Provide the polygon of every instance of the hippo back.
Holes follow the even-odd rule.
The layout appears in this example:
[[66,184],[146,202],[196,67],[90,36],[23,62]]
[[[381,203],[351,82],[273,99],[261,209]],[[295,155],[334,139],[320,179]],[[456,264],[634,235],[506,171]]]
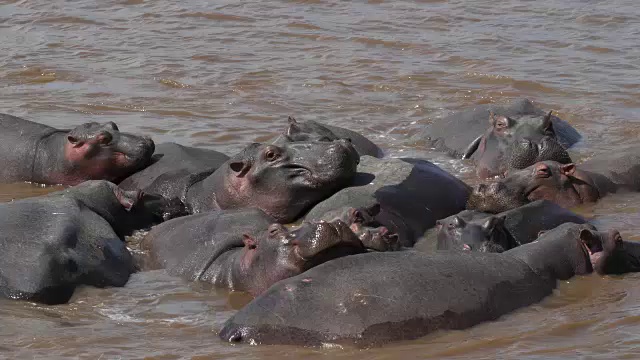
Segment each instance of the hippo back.
[[156,226],[151,230],[143,240],[141,246],[149,251],[154,263],[158,267],[167,269],[169,273],[191,279],[197,275],[205,272],[210,264],[222,254],[232,249],[244,246],[243,239],[243,234],[249,234],[254,236],[276,221],[258,209],[242,209],[202,213],[174,219]]
[[60,131],[48,126],[6,114],[0,114],[0,143],[5,148],[0,153],[0,181],[6,182],[19,181],[26,179],[31,179],[34,165],[37,144],[43,138],[47,136]]
[[411,251],[387,253],[371,253],[344,257],[321,265],[295,277],[281,281],[247,305],[227,321],[220,333],[222,340],[260,344],[287,344],[319,346],[325,344],[354,345],[364,347],[379,345],[392,341],[416,339],[437,330],[463,329],[484,321],[493,320],[506,313],[538,301],[550,294],[555,286],[555,280],[538,276],[522,261],[500,254],[439,252],[434,254],[423,254]]
[[0,291],[4,296],[16,299],[24,299],[52,304],[67,302],[73,293],[76,286],[81,284],[101,287],[110,286],[124,286],[134,269],[132,258],[125,245],[115,233],[107,221],[78,201],[67,197],[44,197],[23,200],[0,205],[0,226],[3,230],[0,236],[0,251],[3,255],[0,259]]
[[156,146],[151,165],[144,169],[128,177],[119,184],[119,187],[126,190],[133,190],[140,189],[148,192],[162,187],[162,183],[172,181],[165,174],[172,174],[176,177],[205,172],[209,175],[229,159],[227,155],[213,150],[190,147],[185,146],[174,143],[163,143]]
[[517,208],[499,214],[505,217],[504,225],[519,245],[527,244],[537,239],[541,232],[547,231],[566,223],[582,224],[587,223],[586,219],[559,205],[547,200],[539,200]]
[[[470,143],[479,136],[485,133],[489,126],[488,119],[490,110],[497,114],[510,117],[531,116],[544,116],[546,112],[535,106],[529,99],[518,99],[506,106],[499,106],[494,104],[482,105],[441,118],[436,120],[417,135],[417,140],[425,140],[427,146],[445,152],[454,157],[460,158]],[[580,134],[567,122],[555,116],[552,116],[553,127],[559,142],[566,148],[571,146],[578,142],[581,138]]]
[[351,186],[339,191],[331,197],[315,206],[304,218],[310,220],[322,218],[324,214],[345,207],[368,208],[380,203],[380,213],[374,217],[379,223],[398,235],[403,246],[411,246],[428,229],[434,226],[436,220],[463,211],[469,194],[468,186],[450,174],[428,161],[415,159],[378,159],[367,156],[363,156],[355,179]]
[[629,146],[619,150],[612,151],[597,155],[581,164],[578,165],[581,170],[603,175],[615,184],[632,191],[640,191],[640,146]]

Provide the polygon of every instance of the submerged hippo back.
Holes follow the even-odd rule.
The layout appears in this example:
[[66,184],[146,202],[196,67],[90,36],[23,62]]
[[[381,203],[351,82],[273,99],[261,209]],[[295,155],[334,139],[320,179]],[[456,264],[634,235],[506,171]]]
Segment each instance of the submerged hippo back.
[[406,251],[393,253],[373,253],[351,256],[331,261],[292,278],[279,282],[228,320],[219,335],[225,341],[261,344],[288,344],[317,346],[328,343],[349,344],[360,346],[373,346],[392,341],[415,339],[437,330],[466,328],[483,321],[492,320],[515,309],[536,302],[552,292],[555,282],[539,277],[522,261],[496,254],[462,253],[441,252],[429,255]]
[[[418,134],[416,138],[426,141],[427,146],[432,147],[439,151],[444,151],[455,157],[460,158],[470,143],[477,137],[485,133],[489,125],[487,121],[490,110],[497,114],[509,117],[534,116],[544,116],[545,112],[538,108],[529,99],[518,99],[505,106],[499,106],[494,104],[486,105],[480,105],[468,110],[459,112],[435,121]],[[569,123],[557,117],[552,116],[553,127],[558,140],[566,149],[580,140],[581,136]]]
[[469,194],[469,190],[466,184],[430,162],[416,159],[376,159],[365,155],[361,160],[356,177],[351,186],[344,189],[315,206],[304,218],[311,220],[320,219],[325,214],[344,207],[368,208],[380,203],[380,213],[374,217],[380,224],[386,226],[390,231],[399,235],[400,242],[405,246],[412,246],[418,237],[422,236],[425,231],[435,225],[435,221],[463,210]]
[[0,259],[0,291],[4,296],[16,299],[24,299],[53,304],[66,302],[73,293],[76,286],[82,284],[97,286],[123,286],[134,269],[131,257],[123,242],[117,236],[107,221],[73,199],[60,197],[56,198],[36,198],[0,205],[0,226],[3,230],[0,236],[0,251],[3,255]]
[[59,131],[51,127],[6,114],[0,114],[0,143],[3,147],[0,153],[0,181],[5,182],[23,181],[26,179],[31,179],[35,157],[37,144],[42,138]]
[[200,274],[205,272],[214,260],[231,249],[244,247],[243,234],[254,234],[265,230],[275,220],[256,209],[244,209],[203,213],[174,219],[154,227],[144,239],[142,246],[150,251],[151,256],[158,267],[167,269],[169,273],[187,278],[192,280]]

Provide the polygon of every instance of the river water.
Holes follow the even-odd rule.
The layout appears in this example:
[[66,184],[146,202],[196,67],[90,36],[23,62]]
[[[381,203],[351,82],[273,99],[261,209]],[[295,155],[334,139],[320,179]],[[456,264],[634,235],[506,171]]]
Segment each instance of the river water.
[[[88,121],[115,121],[122,130],[150,134],[157,142],[172,141],[234,153],[248,142],[268,140],[285,125],[287,116],[318,120],[360,131],[382,146],[389,156],[426,156],[463,178],[469,178],[468,166],[414,146],[407,138],[428,122],[468,106],[528,97],[545,109],[552,109],[582,132],[586,140],[572,152],[577,160],[637,142],[640,131],[640,9],[634,0],[460,1],[276,1],[48,0],[0,1],[0,110],[53,126],[69,127]],[[70,304],[54,307],[0,300],[0,358],[172,359],[177,358],[272,359],[291,358],[346,359],[446,358],[459,359],[640,358],[640,275],[613,277],[586,276],[561,284],[555,294],[541,303],[468,330],[434,334],[422,339],[369,350],[239,346],[224,344],[215,335],[223,322],[248,301],[247,297],[184,282],[159,271],[135,274],[124,289],[80,289]],[[619,228],[626,239],[640,240],[640,195],[617,195],[578,210],[604,229]],[[21,184],[0,186],[1,201],[42,194],[53,189]]]

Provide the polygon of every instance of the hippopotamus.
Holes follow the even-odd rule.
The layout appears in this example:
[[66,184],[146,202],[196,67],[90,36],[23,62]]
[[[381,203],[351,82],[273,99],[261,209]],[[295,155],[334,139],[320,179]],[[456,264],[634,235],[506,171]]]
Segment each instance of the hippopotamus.
[[234,343],[302,345],[306,346],[353,345],[360,347],[378,346],[393,341],[417,339],[438,330],[458,330],[496,319],[519,308],[538,302],[552,293],[559,280],[567,280],[576,275],[585,275],[603,269],[600,264],[607,261],[611,251],[603,252],[605,248],[618,248],[616,237],[610,234],[597,232],[591,226],[567,223],[543,234],[537,241],[500,253],[493,253],[440,251],[428,254],[415,251],[377,252],[355,255],[332,260],[294,277],[279,282],[244,307],[225,323],[219,334],[222,340]]
[[346,129],[341,127],[324,124],[311,120],[300,122],[290,116],[288,118],[288,126],[280,136],[274,140],[274,144],[279,144],[283,141],[331,141],[341,139],[349,139],[352,143],[360,156],[367,155],[379,158],[383,158],[383,152],[377,145],[364,136],[354,131]]
[[[423,130],[417,137],[426,141],[427,146],[460,159],[472,159],[475,163],[478,176],[484,178],[501,175],[510,168],[520,169],[544,160],[553,160],[565,163],[570,162],[570,158],[566,150],[580,140],[581,136],[571,125],[548,112],[544,112],[527,99],[518,99],[507,106],[483,105],[437,120]],[[487,119],[489,119],[489,127],[487,130]]]
[[168,198],[178,197],[185,203],[191,214],[208,211],[247,208],[254,207],[260,209],[280,223],[291,223],[314,205],[349,184],[356,173],[359,156],[348,140],[337,140],[329,142],[285,142],[280,145],[253,143],[232,157],[214,171],[210,170],[188,174],[183,172],[163,174],[145,188],[147,192],[159,194]]
[[[438,221],[435,229],[436,249],[441,250],[464,250],[490,252],[502,252],[510,249],[536,240],[540,233],[554,228],[568,222],[579,224],[587,223],[586,219],[552,202],[545,200],[540,200],[496,215],[473,210],[465,210],[457,214]],[[414,249],[425,251],[432,251],[432,239],[426,238],[417,243]]]
[[156,191],[155,186],[169,182],[171,178],[180,179],[187,177],[192,174],[207,172],[211,173],[220,167],[224,163],[229,160],[229,156],[214,150],[190,147],[174,143],[163,143],[155,146],[155,152],[151,159],[150,165],[121,181],[118,185],[121,189],[132,190],[138,189],[143,191],[152,193]]
[[99,287],[124,286],[135,269],[132,257],[124,243],[124,236],[137,229],[143,228],[172,217],[181,215],[184,209],[180,201],[142,193],[138,191],[123,191],[111,182],[99,180],[85,182],[65,190],[47,195],[0,204],[0,276],[0,295],[13,299],[21,299],[49,304],[67,303],[78,285],[89,285]]
[[347,224],[339,220],[330,222],[324,221],[304,222],[296,229],[288,229],[258,209],[242,209],[198,214],[172,220],[154,227],[141,243],[142,248],[148,250],[157,267],[166,268],[170,274],[183,277],[193,281],[201,281],[211,283],[218,287],[236,291],[244,291],[257,296],[278,281],[301,273],[312,267],[332,259],[365,251],[363,245]]
[[463,210],[471,189],[462,181],[430,162],[418,159],[379,159],[363,155],[356,175],[351,184],[315,206],[305,215],[305,219],[317,219],[332,211],[346,207],[369,208],[377,204],[381,207],[372,220],[398,236],[398,246],[411,247],[424,232],[435,225],[436,220],[455,214]]
[[539,162],[522,170],[510,171],[505,178],[490,184],[481,184],[475,187],[467,205],[469,209],[495,213],[508,210],[539,199],[547,199],[565,207],[571,207],[585,203],[594,202],[608,194],[623,191],[640,191],[640,147],[633,146],[619,151],[598,155],[580,164],[563,164],[552,161]]
[[370,251],[391,251],[404,250],[404,247],[400,243],[398,235],[394,233],[378,222],[375,218],[380,212],[380,204],[376,203],[366,208],[356,208],[347,206],[329,211],[322,216],[320,220],[329,221],[339,220],[349,224],[351,229],[360,240],[363,246]]
[[70,130],[57,129],[7,114],[0,114],[0,142],[4,149],[0,154],[0,182],[8,183],[25,181],[46,184],[76,185],[86,180],[105,180],[117,182],[147,166],[154,151],[154,142],[149,138],[120,132],[116,124],[111,122],[101,124],[94,122],[86,123]]

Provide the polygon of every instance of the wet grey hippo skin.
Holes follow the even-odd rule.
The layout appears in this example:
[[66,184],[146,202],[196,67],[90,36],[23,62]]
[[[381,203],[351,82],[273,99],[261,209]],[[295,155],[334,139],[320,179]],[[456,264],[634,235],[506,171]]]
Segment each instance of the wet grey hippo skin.
[[184,277],[192,281],[198,280],[236,291],[245,291],[255,295],[260,294],[277,281],[297,275],[316,265],[338,257],[365,252],[364,247],[348,225],[340,221],[328,222],[306,222],[294,230],[289,230],[259,210],[231,210],[194,215],[172,220],[155,227],[143,240],[142,247],[149,250],[158,266],[167,269],[170,274]]
[[546,199],[554,202],[564,207],[570,207],[585,203],[594,202],[608,194],[623,191],[640,191],[640,147],[632,147],[623,151],[599,155],[581,164],[562,164],[551,161],[540,162],[522,170],[512,171],[503,179],[489,184],[481,184],[475,187],[469,199],[467,207],[476,210],[495,213],[507,210],[540,199]]
[[42,197],[31,198],[0,204],[0,272],[0,294],[5,297],[54,304],[67,302],[78,285],[90,285],[99,287],[123,286],[135,269],[131,256],[124,243],[124,236],[136,230],[181,214],[180,201],[170,201],[154,195],[146,195],[139,192],[124,192],[108,181],[88,181],[74,187]]
[[344,139],[330,142],[286,142],[280,145],[251,144],[228,160],[215,171],[208,171],[177,177],[170,173],[161,176],[148,188],[149,192],[156,193],[169,198],[177,197],[182,199],[192,213],[224,209],[233,209],[254,207],[262,210],[280,223],[288,223],[293,221],[315,204],[331,195],[351,182],[356,172],[359,156],[351,144]]
[[581,136],[570,124],[534,106],[532,102],[526,99],[519,99],[504,107],[493,105],[480,105],[468,110],[457,113],[435,121],[424,129],[416,138],[425,141],[427,146],[446,153],[457,158],[470,158],[476,163],[478,175],[484,178],[502,174],[510,168],[522,168],[544,160],[553,160],[566,163],[571,161],[565,149],[579,141]]
[[376,203],[371,206],[366,208],[356,208],[347,206],[330,211],[322,216],[320,220],[331,221],[340,220],[350,225],[351,230],[353,231],[367,250],[378,251],[395,251],[404,249],[399,240],[398,234],[392,232],[377,221],[375,217],[379,215],[381,209],[380,204]]
[[192,174],[207,172],[211,173],[229,160],[229,156],[213,150],[190,147],[174,143],[163,143],[155,146],[155,151],[151,159],[150,165],[130,176],[118,184],[121,189],[132,190],[139,189],[146,192],[155,193],[161,188],[174,179],[178,181]]
[[376,204],[380,206],[379,213],[373,217],[379,225],[398,235],[400,246],[410,247],[428,229],[435,225],[436,220],[455,214],[463,210],[470,190],[466,184],[430,162],[416,159],[378,159],[363,155],[356,175],[350,186],[339,191],[334,195],[318,204],[306,215],[304,219],[318,219],[330,212],[348,207],[361,208],[370,208]]
[[552,293],[558,281],[593,272],[592,262],[606,261],[606,253],[598,252],[607,246],[619,246],[608,235],[594,231],[586,225],[565,224],[542,235],[539,240],[499,254],[493,253],[439,251],[431,254],[409,251],[361,254],[333,260],[292,278],[279,282],[248,304],[225,323],[219,335],[224,341],[257,344],[289,344],[311,346],[326,344],[355,345],[361,347],[375,346],[394,341],[417,339],[437,330],[464,329],[485,321],[490,321],[519,308],[536,303]]
[[464,250],[490,252],[502,252],[521,245],[535,241],[541,232],[547,231],[567,222],[582,224],[588,222],[584,218],[552,202],[545,200],[540,200],[496,215],[470,210],[465,210],[460,213],[438,221],[433,233],[415,245],[414,249],[427,252],[433,251],[434,247],[439,250]]
[[354,131],[346,129],[341,127],[324,124],[311,120],[300,122],[292,117],[288,117],[288,126],[280,136],[274,140],[274,144],[278,144],[284,141],[331,141],[341,139],[350,139],[360,156],[367,155],[379,158],[383,158],[383,153],[381,149],[366,137]]
[[94,122],[81,125],[71,130],[61,130],[6,114],[0,114],[0,142],[5,150],[0,152],[0,181],[5,183],[26,181],[47,184],[75,185],[86,180],[106,180],[117,182],[147,166],[154,151],[154,142],[149,138],[125,133],[121,133],[113,122],[99,124]]

